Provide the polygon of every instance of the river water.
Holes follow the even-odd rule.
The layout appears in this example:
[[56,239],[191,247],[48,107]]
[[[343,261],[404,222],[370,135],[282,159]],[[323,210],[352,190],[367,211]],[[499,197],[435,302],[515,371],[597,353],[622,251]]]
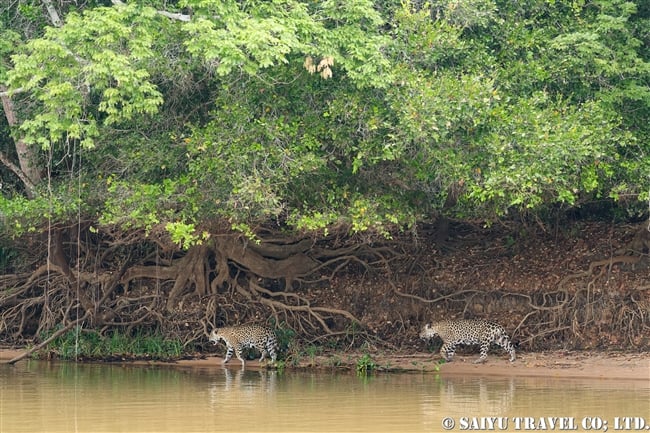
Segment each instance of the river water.
[[441,432],[446,428],[452,431],[610,431],[650,431],[650,380],[573,380],[550,378],[452,376],[435,373],[380,373],[364,378],[353,373],[240,370],[238,366],[205,368],[59,363],[24,361],[12,366],[0,364],[0,432],[336,432]]

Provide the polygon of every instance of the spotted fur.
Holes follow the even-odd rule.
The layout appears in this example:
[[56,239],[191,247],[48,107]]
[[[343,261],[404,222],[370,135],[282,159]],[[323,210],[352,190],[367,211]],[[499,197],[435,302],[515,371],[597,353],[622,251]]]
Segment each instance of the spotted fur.
[[223,362],[225,364],[230,360],[234,352],[237,358],[241,361],[242,367],[245,367],[245,361],[242,355],[244,348],[255,348],[261,352],[260,362],[269,354],[274,363],[277,357],[278,345],[276,335],[272,329],[260,325],[252,324],[244,324],[230,327],[215,328],[210,334],[209,341],[216,345],[219,341],[223,341],[227,347],[227,352]]
[[458,344],[469,345],[476,344],[480,345],[480,356],[474,363],[480,363],[485,362],[491,344],[494,343],[501,347],[510,354],[510,362],[515,361],[516,357],[514,347],[504,328],[497,323],[485,320],[444,320],[425,325],[420,332],[420,338],[428,340],[438,336],[442,339],[443,343],[440,352],[443,357],[446,361],[451,361],[455,353],[455,349]]

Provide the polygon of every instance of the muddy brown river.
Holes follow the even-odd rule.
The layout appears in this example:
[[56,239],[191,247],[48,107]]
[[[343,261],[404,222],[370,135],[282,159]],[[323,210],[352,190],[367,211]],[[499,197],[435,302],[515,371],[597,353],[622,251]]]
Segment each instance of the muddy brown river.
[[282,372],[249,369],[242,371],[238,366],[188,367],[53,363],[38,361],[24,361],[12,366],[0,364],[0,432],[357,432],[522,431],[650,431],[650,380],[569,379],[445,375],[437,373],[382,373],[363,378],[351,373],[288,371]]

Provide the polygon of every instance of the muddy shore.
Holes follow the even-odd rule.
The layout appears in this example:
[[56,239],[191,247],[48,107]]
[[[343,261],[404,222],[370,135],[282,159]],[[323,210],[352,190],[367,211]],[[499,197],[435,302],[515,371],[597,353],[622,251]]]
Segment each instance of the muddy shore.
[[[480,375],[565,378],[589,378],[648,381],[650,385],[650,353],[598,352],[563,351],[550,351],[535,353],[520,353],[517,360],[513,363],[502,357],[491,355],[485,364],[473,364],[478,355],[457,355],[453,362],[440,364],[439,356],[426,353],[400,354],[369,354],[377,371],[402,372],[436,372],[440,374],[461,375]],[[320,369],[325,368],[346,370],[355,370],[358,361],[364,354],[347,352],[342,354],[324,355],[306,358],[294,368],[307,369]],[[131,364],[162,364],[188,368],[204,368],[209,367],[222,368],[222,358],[213,356],[171,362],[145,361],[126,361]],[[20,349],[0,349],[0,363],[5,362],[23,353]],[[247,361],[247,368],[259,368],[260,364],[256,361]],[[230,360],[229,367],[236,369],[239,365],[239,360]]]

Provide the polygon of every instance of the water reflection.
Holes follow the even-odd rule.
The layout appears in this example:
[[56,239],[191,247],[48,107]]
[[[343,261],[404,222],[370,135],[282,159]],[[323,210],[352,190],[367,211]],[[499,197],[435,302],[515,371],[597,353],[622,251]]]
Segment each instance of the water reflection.
[[497,377],[458,377],[433,374],[381,374],[367,378],[360,378],[354,375],[323,372],[283,372],[248,369],[244,371],[235,367],[187,368],[107,365],[84,365],[28,361],[12,366],[0,365],[0,432],[115,432],[284,431],[371,432],[392,431],[441,431],[442,418],[484,417],[575,417],[578,423],[585,416],[598,416],[612,421],[615,416],[647,417],[650,400],[650,381],[562,380],[547,378]]
[[254,409],[265,410],[272,410],[269,406],[269,396],[274,394],[278,375],[277,371],[257,370],[245,370],[222,368],[208,375],[209,381],[207,385],[207,403],[209,412],[228,417],[230,409],[237,411]]
[[440,393],[440,403],[437,410],[450,415],[455,414],[463,414],[486,413],[495,416],[502,416],[511,411],[515,399],[516,381],[514,377],[503,377],[498,379],[478,377],[467,378],[461,377],[443,378]]

